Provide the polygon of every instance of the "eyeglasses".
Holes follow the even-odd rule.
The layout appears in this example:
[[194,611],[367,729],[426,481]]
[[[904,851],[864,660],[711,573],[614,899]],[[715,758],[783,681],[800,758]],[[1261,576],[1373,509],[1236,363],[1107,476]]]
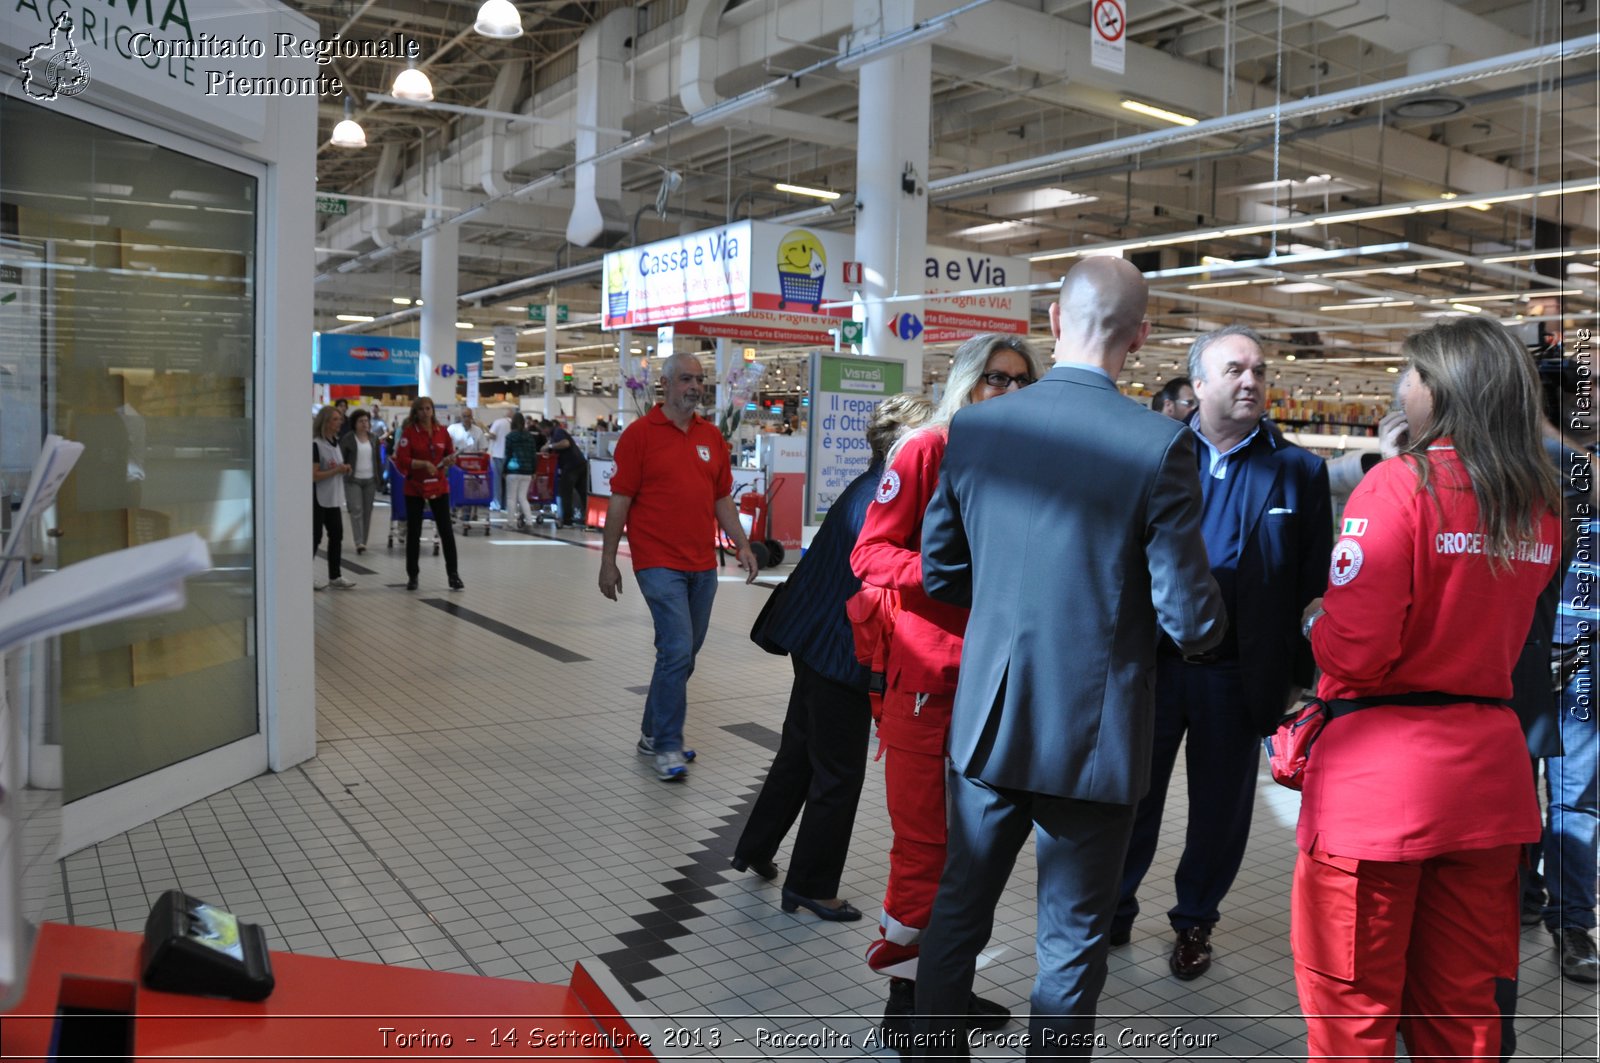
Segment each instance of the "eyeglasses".
[[1180,398],[1171,400],[1176,406],[1188,409],[1192,409],[1198,405],[1198,400],[1195,398]]
[[1026,387],[1035,382],[1035,378],[1029,374],[1023,374],[1014,376],[1001,372],[987,372],[981,375],[981,379],[989,386],[998,390],[1007,390],[1012,384],[1016,384],[1019,389]]

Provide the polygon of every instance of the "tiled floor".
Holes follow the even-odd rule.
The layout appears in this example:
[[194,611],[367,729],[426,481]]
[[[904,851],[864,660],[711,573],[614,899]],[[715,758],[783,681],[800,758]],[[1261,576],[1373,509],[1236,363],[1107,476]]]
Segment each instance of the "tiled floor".
[[[596,592],[598,534],[548,530],[534,536],[505,532],[460,538],[465,593],[448,593],[441,561],[425,557],[421,591],[407,594],[399,548],[352,558],[357,590],[316,593],[320,746],[315,759],[288,772],[255,779],[65,860],[68,922],[138,930],[155,896],[176,886],[264,925],[274,949],[563,984],[581,959],[643,1031],[656,1032],[659,1057],[866,1059],[886,988],[862,963],[884,882],[887,827],[880,768],[870,767],[841,892],[870,914],[852,926],[781,913],[777,886],[727,869],[732,846],[775,746],[791,675],[786,661],[760,653],[746,635],[766,593],[726,576],[691,687],[690,741],[700,752],[687,785],[661,785],[633,749],[652,658],[649,615],[631,577],[618,604]],[[1287,900],[1296,798],[1262,778],[1249,853],[1215,936],[1215,968],[1195,983],[1177,983],[1166,970],[1171,875],[1183,829],[1170,814],[1131,946],[1114,950],[1102,1006],[1103,1058],[1293,1059],[1304,1046],[1287,947]],[[1596,992],[1559,979],[1542,929],[1524,932],[1518,1059],[1596,1059]],[[1032,854],[1025,854],[1004,899],[977,990],[1023,1013],[1034,969]],[[453,605],[532,638],[513,639],[428,602]],[[1195,1039],[1167,1049],[1140,1038],[1181,1027]],[[801,1035],[801,1047],[779,1047],[758,1038],[779,1030]],[[995,1042],[977,1053],[983,1059],[1017,1059],[1017,1051]],[[1171,800],[1179,809],[1185,792],[1180,765]]]

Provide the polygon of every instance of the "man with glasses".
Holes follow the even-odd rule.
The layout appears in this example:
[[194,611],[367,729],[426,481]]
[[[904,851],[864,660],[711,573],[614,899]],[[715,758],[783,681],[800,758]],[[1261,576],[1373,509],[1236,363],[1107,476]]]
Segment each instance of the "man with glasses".
[[1168,964],[1179,980],[1195,979],[1211,967],[1210,932],[1219,917],[1219,907],[1241,865],[1251,822],[1261,735],[1270,734],[1289,705],[1312,680],[1313,662],[1309,645],[1299,631],[1303,608],[1325,590],[1332,539],[1330,485],[1324,460],[1288,442],[1264,414],[1267,396],[1267,364],[1261,338],[1246,326],[1231,326],[1198,337],[1189,352],[1189,367],[1199,411],[1187,419],[1196,439],[1203,504],[1202,530],[1212,574],[1222,591],[1230,621],[1224,641],[1202,657],[1187,657],[1171,640],[1163,640],[1157,665],[1155,737],[1151,788],[1139,805],[1110,937],[1112,946],[1127,943],[1139,908],[1136,892],[1154,857],[1169,780],[1184,736],[1189,805],[1186,843],[1175,874],[1176,905],[1167,913],[1177,937]]
[[1173,419],[1181,421],[1186,420],[1198,404],[1190,379],[1187,375],[1170,379],[1152,399],[1151,404],[1152,409]]
[[616,554],[625,528],[636,578],[654,621],[656,654],[655,667],[645,705],[637,753],[652,757],[658,780],[669,782],[685,780],[694,753],[683,745],[688,680],[707,631],[717,583],[714,531],[719,525],[736,546],[738,560],[752,583],[758,572],[757,562],[740,524],[733,499],[729,449],[716,427],[697,414],[705,384],[704,370],[697,358],[684,352],[668,359],[662,371],[664,400],[626,428],[614,447],[615,468],[604,532],[598,588],[606,598],[617,601],[623,585]]

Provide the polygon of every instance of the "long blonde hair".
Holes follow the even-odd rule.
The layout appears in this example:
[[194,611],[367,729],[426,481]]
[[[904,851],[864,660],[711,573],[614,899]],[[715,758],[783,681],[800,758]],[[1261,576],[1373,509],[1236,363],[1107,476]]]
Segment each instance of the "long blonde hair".
[[1039,358],[1024,338],[1005,334],[979,334],[962,343],[954,353],[944,393],[929,419],[916,429],[901,435],[889,452],[886,461],[891,465],[908,440],[921,433],[931,431],[944,431],[959,410],[972,403],[972,393],[977,388],[988,361],[996,350],[1005,349],[1017,353],[1027,364],[1029,373],[1036,379],[1041,375]]
[[1403,450],[1417,472],[1420,487],[1438,501],[1428,450],[1440,438],[1448,437],[1467,471],[1478,508],[1479,523],[1492,569],[1509,568],[1519,542],[1535,539],[1543,510],[1557,511],[1561,500],[1556,472],[1541,443],[1541,389],[1534,358],[1497,320],[1481,316],[1443,322],[1407,338],[1402,345],[1411,367],[1432,393],[1432,413],[1428,424]]

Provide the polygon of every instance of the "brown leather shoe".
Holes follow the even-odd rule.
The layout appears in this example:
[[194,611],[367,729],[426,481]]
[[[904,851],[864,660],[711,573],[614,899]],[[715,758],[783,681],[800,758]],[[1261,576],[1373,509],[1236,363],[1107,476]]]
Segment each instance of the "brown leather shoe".
[[1211,965],[1210,927],[1191,927],[1177,932],[1176,942],[1169,959],[1170,968],[1175,977],[1185,981],[1194,979],[1205,973]]

